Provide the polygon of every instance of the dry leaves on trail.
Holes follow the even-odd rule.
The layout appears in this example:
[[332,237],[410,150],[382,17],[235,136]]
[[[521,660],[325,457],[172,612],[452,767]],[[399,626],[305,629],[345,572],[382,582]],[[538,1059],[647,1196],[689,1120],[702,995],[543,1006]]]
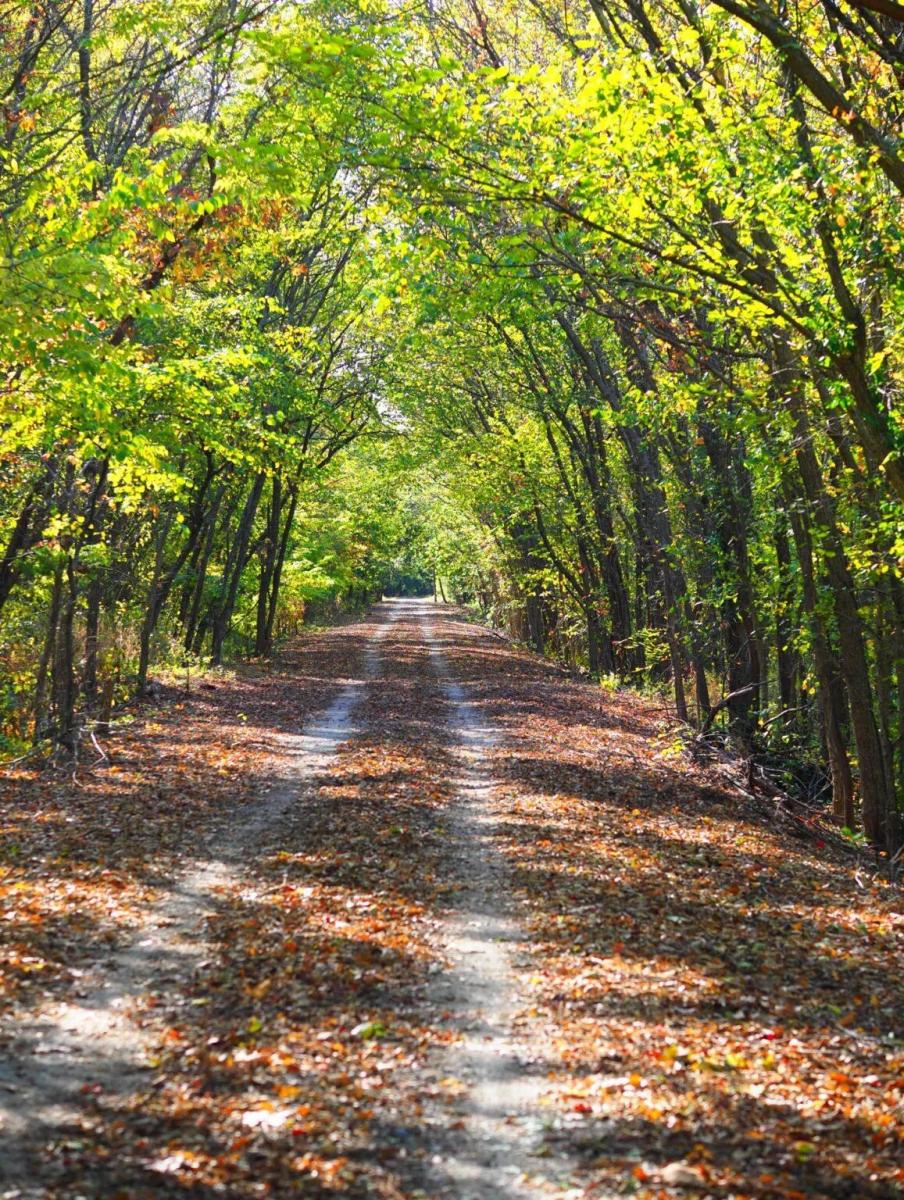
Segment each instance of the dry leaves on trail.
[[852,863],[768,829],[702,771],[672,755],[664,715],[630,694],[605,695],[539,667],[534,657],[494,646],[477,632],[449,647],[453,668],[479,698],[482,709],[508,736],[494,763],[499,837],[529,917],[534,961],[528,970],[537,1005],[529,1023],[555,1042],[548,1069],[562,1118],[558,1137],[583,1158],[589,1197],[620,1189],[641,1196],[661,1196],[664,1186],[686,1188],[692,1176],[711,1194],[741,1197],[892,1197],[904,1179],[901,1167],[904,1076],[900,1022],[904,1001],[901,972],[901,893],[880,879],[859,883]]
[[[506,862],[527,934],[521,963],[528,1002],[517,1026],[548,1074],[549,1101],[539,1154],[572,1158],[581,1195],[775,1197],[890,1198],[899,1192],[902,1081],[899,957],[901,895],[877,879],[859,887],[850,864],[766,828],[704,770],[672,755],[663,714],[628,694],[602,694],[460,622],[438,623],[443,654],[484,718],[503,735],[489,762],[498,782],[488,834]],[[411,628],[397,628],[381,644],[382,671],[353,717],[357,731],[215,898],[204,957],[176,987],[147,996],[140,1019],[155,1043],[146,1089],[126,1096],[87,1094],[83,1120],[47,1147],[39,1169],[53,1198],[340,1196],[412,1200],[438,1147],[446,1145],[467,1082],[442,1076],[442,1051],[455,1036],[453,1020],[431,1003],[430,981],[445,969],[440,927],[461,886],[461,861],[450,841],[453,769],[443,700],[425,648]],[[360,676],[366,624],[316,638],[273,675],[248,670],[187,701],[176,697],[111,742],[116,788],[107,768],[78,779],[24,772],[10,786],[7,814],[24,851],[7,866],[6,887],[38,906],[39,930],[78,911],[94,922],[54,941],[15,919],[7,923],[18,943],[45,957],[48,978],[69,978],[104,936],[119,936],[195,840],[273,778],[281,731],[296,728],[328,702],[343,678]],[[18,1013],[42,1002],[41,990],[13,973]]]
[[93,956],[106,951],[138,923],[158,887],[197,849],[198,839],[273,782],[280,732],[298,728],[339,687],[342,677],[356,666],[359,634],[340,629],[299,644],[278,671],[241,669],[195,681],[190,696],[174,686],[165,690],[162,707],[137,704],[121,716],[110,736],[101,738],[105,761],[88,742],[77,770],[31,761],[0,770],[0,1006],[11,1001],[38,1003],[79,979],[79,969]]
[[208,951],[180,998],[158,996],[146,1015],[160,1030],[150,1090],[124,1099],[97,1095],[76,1141],[54,1147],[48,1163],[57,1195],[75,1195],[87,1177],[102,1192],[132,1197],[219,1193],[237,1197],[335,1194],[400,1197],[423,1116],[425,1058],[453,1036],[441,1015],[423,1006],[423,987],[441,965],[435,944],[436,908],[447,891],[443,813],[450,799],[441,737],[442,720],[421,653],[391,646],[391,686],[376,688],[354,714],[362,732],[350,738],[324,775],[310,782],[305,803],[287,814],[236,882],[220,890],[208,928]]

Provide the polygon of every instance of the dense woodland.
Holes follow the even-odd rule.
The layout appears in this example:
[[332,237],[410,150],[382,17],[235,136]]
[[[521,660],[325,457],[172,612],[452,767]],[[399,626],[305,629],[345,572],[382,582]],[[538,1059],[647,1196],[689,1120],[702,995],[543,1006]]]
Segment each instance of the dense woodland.
[[669,693],[680,719],[751,762],[751,777],[832,811],[849,835],[895,855],[904,793],[904,581],[901,270],[904,175],[904,9],[892,0],[416,0],[309,0],[10,0],[0,6],[0,396],[0,737],[10,758],[47,745],[69,756],[161,667],[184,670],[239,654],[266,657],[307,616],[362,604],[406,573],[436,579],[443,596],[472,604],[526,643],[616,684]]

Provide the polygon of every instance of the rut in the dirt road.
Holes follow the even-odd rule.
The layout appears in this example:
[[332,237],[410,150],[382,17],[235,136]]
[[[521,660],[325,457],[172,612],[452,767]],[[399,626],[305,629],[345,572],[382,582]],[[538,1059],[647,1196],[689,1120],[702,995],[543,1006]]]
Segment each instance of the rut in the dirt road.
[[459,1102],[461,1128],[434,1158],[433,1183],[444,1194],[464,1200],[519,1198],[543,1195],[580,1195],[580,1190],[570,1188],[570,1163],[550,1153],[543,1135],[550,1111],[542,1103],[547,1086],[543,1071],[543,1058],[518,1031],[518,1014],[528,1001],[518,973],[519,953],[524,967],[526,933],[518,917],[505,864],[494,841],[495,818],[487,804],[494,786],[486,754],[499,742],[497,732],[450,673],[439,639],[427,614],[421,618],[423,635],[446,703],[447,734],[454,759],[454,799],[449,810],[453,863],[460,887],[455,908],[443,924],[442,937],[450,969],[437,979],[430,999],[449,1011],[460,1038],[448,1051],[444,1065],[449,1076],[461,1079],[466,1088]]
[[170,1012],[179,1010],[180,992],[208,950],[204,927],[219,892],[240,878],[243,860],[266,851],[263,841],[273,834],[306,785],[324,775],[339,745],[353,732],[352,716],[367,684],[379,671],[379,643],[388,625],[382,624],[362,651],[362,678],[348,683],[321,716],[299,735],[281,734],[280,769],[269,792],[236,814],[229,826],[212,835],[196,857],[195,865],[173,882],[149,912],[139,934],[112,954],[83,968],[81,985],[72,1000],[48,1008],[36,1019],[18,1026],[8,1062],[0,1067],[0,1182],[13,1186],[18,1197],[31,1194],[35,1159],[44,1147],[78,1125],[88,1098],[102,1094],[106,1099],[140,1089],[146,1083],[154,1040],[144,1028],[149,1016],[138,1007],[150,997],[163,997]]

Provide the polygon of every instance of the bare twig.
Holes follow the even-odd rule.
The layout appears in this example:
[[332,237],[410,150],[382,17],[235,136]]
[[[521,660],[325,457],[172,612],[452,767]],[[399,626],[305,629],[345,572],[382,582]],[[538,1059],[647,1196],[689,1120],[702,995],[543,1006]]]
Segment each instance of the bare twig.
[[725,696],[712,706],[701,730],[701,734],[706,734],[711,727],[714,719],[717,714],[724,709],[735,699],[741,696],[749,693],[757,689],[760,684],[751,684],[732,692]]
[[109,756],[103,749],[98,741],[95,733],[92,730],[90,733],[91,739],[100,756],[96,761],[95,765],[101,761],[105,761],[109,763]]

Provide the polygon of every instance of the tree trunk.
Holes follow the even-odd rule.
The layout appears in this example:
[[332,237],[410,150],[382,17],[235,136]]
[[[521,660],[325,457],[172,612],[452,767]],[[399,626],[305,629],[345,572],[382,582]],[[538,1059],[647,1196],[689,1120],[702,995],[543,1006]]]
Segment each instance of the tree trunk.
[[256,612],[256,624],[254,654],[258,657],[267,657],[270,652],[270,639],[267,628],[270,605],[270,591],[277,557],[283,499],[281,478],[277,473],[271,481],[271,499],[267,510],[260,563]]
[[786,480],[784,490],[801,573],[804,607],[811,622],[811,643],[818,684],[822,726],[833,791],[833,812],[836,818],[849,828],[854,828],[854,795],[853,780],[844,732],[846,709],[837,660],[831,650],[820,607],[814,569],[812,543],[805,521],[796,508],[796,500]]
[[791,556],[785,518],[780,514],[774,527],[773,537],[778,567],[778,600],[776,608],[775,637],[780,704],[782,710],[789,713],[789,719],[784,720],[786,725],[793,724],[793,717],[790,712],[796,705],[797,687],[797,659],[792,644],[794,630],[791,615],[793,603],[793,584],[791,574]]
[[93,577],[88,588],[85,635],[85,664],[83,680],[83,690],[87,704],[91,706],[96,701],[97,695],[100,615],[103,590],[102,580],[98,577]]
[[234,610],[241,578],[250,556],[249,551],[251,535],[261,495],[266,479],[265,475],[261,473],[256,476],[244,507],[231,552],[228,557],[219,599],[212,610],[210,619],[212,639],[211,658],[214,665],[221,664],[224,644]]
[[64,564],[61,558],[55,568],[44,644],[38,666],[34,694],[34,703],[33,742],[37,745],[49,732],[49,717],[51,664],[54,659],[60,609],[62,601]]
[[67,757],[74,760],[77,755],[79,733],[76,720],[76,702],[77,694],[75,670],[74,622],[77,599],[77,584],[73,557],[70,552],[64,566],[58,630],[53,661],[53,678],[52,685],[55,740]]
[[832,502],[824,488],[812,445],[812,435],[801,396],[793,385],[787,392],[796,428],[795,453],[804,489],[815,519],[821,528],[826,572],[838,627],[839,663],[850,701],[851,721],[857,752],[864,833],[875,845],[884,846],[888,817],[894,807],[886,774],[886,761],[872,705],[872,689],[854,581],[843,549]]
[[184,642],[186,650],[199,652],[203,639],[196,646],[196,638],[199,618],[203,602],[207,572],[215,541],[218,511],[226,488],[221,488],[212,505],[206,520],[206,534],[199,542],[199,547],[194,566],[194,579],[186,615],[183,621],[184,629]]

